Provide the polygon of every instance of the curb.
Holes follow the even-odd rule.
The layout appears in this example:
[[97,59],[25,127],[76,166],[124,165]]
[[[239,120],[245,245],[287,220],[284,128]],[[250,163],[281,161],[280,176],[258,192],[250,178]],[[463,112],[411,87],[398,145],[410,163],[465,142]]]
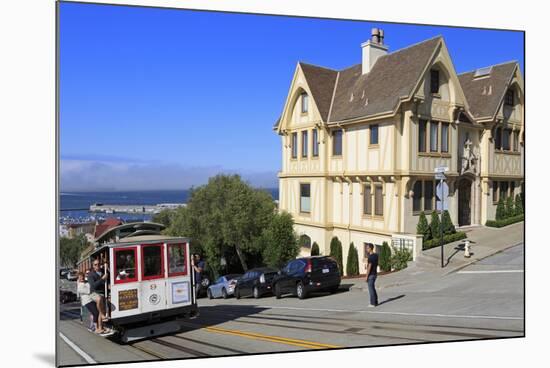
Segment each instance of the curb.
[[475,263],[487,258],[500,253],[504,251],[524,243],[524,241],[523,241],[516,244],[510,245],[503,248],[494,253],[486,255],[486,256],[480,258],[474,259],[467,263],[463,265],[454,268],[443,274],[443,276],[446,276],[452,273],[458,272],[462,269],[467,267]]

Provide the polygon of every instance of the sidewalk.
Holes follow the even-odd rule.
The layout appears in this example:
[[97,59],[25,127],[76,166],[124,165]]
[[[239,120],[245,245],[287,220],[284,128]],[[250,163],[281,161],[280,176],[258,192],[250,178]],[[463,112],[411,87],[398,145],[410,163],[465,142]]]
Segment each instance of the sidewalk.
[[[464,258],[463,240],[444,245],[444,268],[441,268],[441,248],[437,247],[424,251],[415,262],[409,262],[409,266],[401,271],[379,276],[376,284],[378,289],[383,289],[437,279],[466,267],[471,264],[500,252],[523,242],[524,221],[500,229],[487,227],[473,227],[461,230],[466,232],[470,243],[471,258]],[[344,279],[341,284],[350,287],[350,291],[368,291],[365,277],[351,279]]]

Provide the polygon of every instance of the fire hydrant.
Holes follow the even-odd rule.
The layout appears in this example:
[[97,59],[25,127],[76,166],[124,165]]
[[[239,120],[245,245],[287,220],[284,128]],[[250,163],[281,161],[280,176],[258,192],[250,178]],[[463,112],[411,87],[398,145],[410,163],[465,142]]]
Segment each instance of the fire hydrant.
[[469,240],[465,240],[464,253],[464,257],[466,258],[470,258],[470,242]]

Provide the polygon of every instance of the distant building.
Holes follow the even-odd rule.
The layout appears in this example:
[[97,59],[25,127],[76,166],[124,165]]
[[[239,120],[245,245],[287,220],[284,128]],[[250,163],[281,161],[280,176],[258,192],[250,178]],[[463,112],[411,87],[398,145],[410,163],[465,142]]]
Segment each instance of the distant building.
[[523,157],[524,147],[524,86],[518,62],[508,62],[457,75],[443,37],[436,37],[388,54],[382,30],[373,29],[372,39],[362,44],[362,62],[340,71],[298,62],[282,114],[273,129],[281,136],[282,169],[279,175],[279,209],[293,214],[296,232],[301,236],[302,254],[307,254],[312,243],[317,242],[322,254],[328,254],[331,239],[336,235],[343,244],[344,264],[351,241],[359,249],[360,269],[364,274],[366,267],[365,243],[381,245],[385,240],[391,245],[412,247],[419,254],[421,239],[416,234],[419,213],[442,209],[442,199],[436,191],[438,183],[434,176],[434,169],[439,166],[448,167],[447,183],[444,187],[444,201],[455,226],[482,225],[489,219],[494,219],[498,199],[520,194],[524,181]]
[[77,237],[81,235],[92,234],[94,234],[96,223],[94,222],[89,222],[87,223],[76,223],[67,225],[67,233],[68,233],[67,237],[72,239]]

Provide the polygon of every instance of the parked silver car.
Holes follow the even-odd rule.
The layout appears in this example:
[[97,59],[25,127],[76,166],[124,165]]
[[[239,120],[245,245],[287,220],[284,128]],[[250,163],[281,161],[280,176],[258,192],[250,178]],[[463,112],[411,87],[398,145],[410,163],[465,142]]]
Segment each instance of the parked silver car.
[[242,276],[241,274],[230,274],[223,276],[219,277],[214,284],[210,285],[207,290],[207,294],[210,299],[222,297],[225,299],[230,296],[234,294],[234,289],[238,278]]

